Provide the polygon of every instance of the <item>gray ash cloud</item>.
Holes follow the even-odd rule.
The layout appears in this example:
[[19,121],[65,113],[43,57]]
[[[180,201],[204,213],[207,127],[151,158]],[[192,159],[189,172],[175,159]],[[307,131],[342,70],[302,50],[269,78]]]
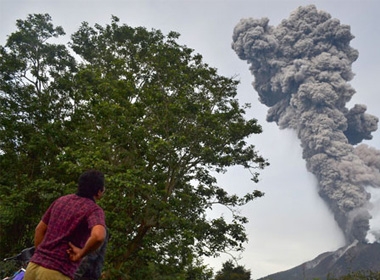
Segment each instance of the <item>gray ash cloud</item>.
[[344,233],[347,244],[357,240],[365,243],[369,227],[370,215],[369,211],[370,195],[366,190],[367,186],[380,187],[380,152],[364,144],[356,145],[365,140],[371,140],[371,133],[377,130],[378,117],[366,113],[366,106],[356,104],[350,109],[345,106],[356,92],[349,82],[354,76],[351,65],[358,59],[358,51],[350,46],[350,41],[355,37],[351,34],[350,26],[342,24],[328,13],[317,9],[313,4],[296,10],[276,27],[269,25],[269,18],[256,19],[250,18],[241,20],[234,28],[232,47],[240,59],[247,61],[254,78],[253,86],[259,95],[260,102],[268,106],[267,121],[274,122],[282,129],[294,129],[300,140],[307,169],[318,178],[319,194],[328,204],[338,224]]

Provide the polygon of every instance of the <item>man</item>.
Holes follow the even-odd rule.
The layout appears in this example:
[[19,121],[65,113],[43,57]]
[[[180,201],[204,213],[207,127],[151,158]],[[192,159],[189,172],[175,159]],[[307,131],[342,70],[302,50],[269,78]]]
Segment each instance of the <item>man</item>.
[[36,228],[34,240],[35,252],[26,270],[24,280],[69,280],[73,278],[81,259],[101,246],[106,236],[105,216],[103,210],[94,202],[103,196],[105,190],[104,183],[104,175],[100,172],[93,169],[82,174],[79,179],[77,193],[64,196],[59,198],[51,204],[49,208],[45,213]]

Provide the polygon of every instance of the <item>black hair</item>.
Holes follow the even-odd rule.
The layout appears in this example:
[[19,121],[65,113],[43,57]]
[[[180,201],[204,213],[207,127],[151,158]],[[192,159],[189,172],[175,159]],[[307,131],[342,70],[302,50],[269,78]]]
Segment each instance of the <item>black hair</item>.
[[105,180],[104,175],[102,172],[95,170],[89,170],[85,172],[79,177],[78,184],[77,196],[78,195],[84,197],[93,199],[94,196],[98,194],[99,191],[103,191],[104,190]]

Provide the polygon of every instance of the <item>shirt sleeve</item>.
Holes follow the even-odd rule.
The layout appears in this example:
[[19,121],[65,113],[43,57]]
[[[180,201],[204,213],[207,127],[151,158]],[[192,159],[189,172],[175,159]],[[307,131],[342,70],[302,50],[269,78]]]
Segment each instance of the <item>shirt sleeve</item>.
[[88,221],[87,219],[89,229],[97,225],[101,225],[105,227],[106,227],[105,220],[105,218],[104,211],[99,207],[92,211],[88,217]]
[[41,220],[47,225],[48,225],[50,220],[51,214],[52,209],[55,202],[53,202],[48,209],[44,214]]

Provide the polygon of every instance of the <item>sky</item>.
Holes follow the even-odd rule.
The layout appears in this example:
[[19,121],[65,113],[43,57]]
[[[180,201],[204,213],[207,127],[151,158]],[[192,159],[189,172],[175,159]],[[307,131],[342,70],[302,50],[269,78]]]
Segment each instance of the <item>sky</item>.
[[[253,135],[249,140],[271,165],[261,172],[260,181],[256,184],[249,180],[250,176],[249,172],[240,168],[233,168],[218,179],[227,191],[243,194],[256,188],[266,195],[252,202],[241,209],[243,215],[247,216],[250,222],[246,227],[249,239],[241,256],[240,264],[251,270],[252,279],[256,279],[277,272],[289,269],[328,251],[333,251],[344,245],[343,235],[323,200],[318,195],[315,177],[307,171],[298,139],[293,131],[279,129],[276,124],[266,122],[267,107],[258,101],[258,95],[252,87],[253,77],[249,71],[249,65],[244,61],[240,60],[231,47],[233,29],[242,18],[257,18],[268,17],[270,25],[276,26],[292,12],[300,6],[314,4],[318,10],[324,10],[343,24],[351,25],[351,33],[355,36],[350,45],[359,51],[359,57],[352,67],[355,76],[351,83],[356,92],[348,106],[350,109],[355,103],[367,105],[367,113],[379,116],[380,98],[377,83],[380,76],[380,25],[379,21],[380,1],[376,0],[225,0],[111,0],[105,1],[75,0],[0,0],[0,45],[4,45],[7,37],[15,30],[16,19],[25,19],[29,13],[47,13],[51,15],[55,26],[59,25],[63,27],[68,36],[77,30],[81,23],[85,21],[92,25],[96,23],[103,25],[109,23],[112,15],[119,17],[121,23],[134,27],[143,26],[149,29],[160,29],[165,35],[170,31],[176,31],[181,34],[179,43],[184,44],[203,56],[203,60],[211,66],[217,68],[220,75],[234,77],[240,81],[237,98],[243,103],[251,103],[252,107],[247,112],[247,117],[255,117],[263,128],[261,135]],[[208,259],[204,261],[217,269],[229,256],[223,255],[217,259]],[[372,140],[363,142],[380,150],[380,132],[376,131]],[[380,216],[373,212],[374,217],[371,227],[380,227]],[[380,196],[380,191],[373,195],[374,203]],[[379,210],[377,206],[372,211]]]

